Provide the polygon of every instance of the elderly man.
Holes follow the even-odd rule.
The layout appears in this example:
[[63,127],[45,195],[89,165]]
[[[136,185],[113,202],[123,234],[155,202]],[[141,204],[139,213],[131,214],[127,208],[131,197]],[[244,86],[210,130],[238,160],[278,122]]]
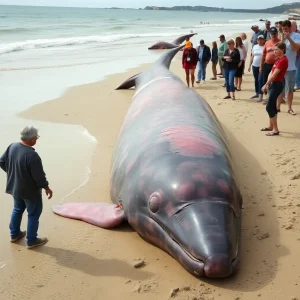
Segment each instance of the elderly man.
[[44,189],[49,199],[53,196],[45,175],[41,159],[33,147],[39,138],[38,131],[34,126],[27,126],[21,130],[21,141],[10,145],[0,159],[0,166],[7,174],[6,193],[11,194],[14,199],[14,208],[12,213],[9,227],[10,229],[11,242],[15,242],[26,235],[26,231],[21,231],[20,227],[24,211],[26,208],[28,213],[27,236],[27,248],[30,249],[48,242],[47,238],[38,238],[37,234],[39,223],[39,219],[43,209],[42,198],[42,189]]
[[265,40],[266,41],[267,41],[271,39],[270,33],[271,23],[269,20],[266,20],[265,25],[265,30],[264,28],[263,33]]
[[210,47],[208,47],[205,43],[203,39],[202,40],[201,38],[199,47],[195,50],[197,50],[198,60],[198,79],[196,82],[196,83],[200,83],[202,79],[203,82],[205,82],[206,78],[206,68],[211,58],[211,52]]
[[223,67],[223,61],[222,59],[225,51],[228,47],[225,37],[222,33],[219,37],[220,41],[219,47],[218,50],[218,58],[220,69],[220,73],[216,75],[220,75],[224,76]]
[[259,28],[257,25],[253,25],[251,28],[254,33],[253,34],[251,39],[252,47],[253,48],[258,42],[257,43],[258,36],[263,35],[263,33]]

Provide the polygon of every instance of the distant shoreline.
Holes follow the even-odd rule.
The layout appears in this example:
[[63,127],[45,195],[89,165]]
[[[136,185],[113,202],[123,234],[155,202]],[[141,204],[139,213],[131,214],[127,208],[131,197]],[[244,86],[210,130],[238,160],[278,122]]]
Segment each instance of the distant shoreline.
[[37,7],[60,8],[71,8],[75,9],[76,8],[92,9],[99,8],[97,9],[120,10],[135,10],[170,11],[181,11],[204,12],[220,12],[243,13],[258,13],[265,14],[263,13],[274,14],[282,14],[294,12],[299,12],[300,8],[300,2],[295,2],[293,3],[283,4],[279,6],[272,7],[263,9],[239,9],[219,7],[195,6],[177,6],[169,7],[151,6],[147,6],[144,8],[132,8],[110,7],[106,8],[102,7],[75,7],[69,6],[71,7],[61,6],[46,6],[48,5],[43,6],[21,5],[0,5],[1,6],[7,6],[30,7]]

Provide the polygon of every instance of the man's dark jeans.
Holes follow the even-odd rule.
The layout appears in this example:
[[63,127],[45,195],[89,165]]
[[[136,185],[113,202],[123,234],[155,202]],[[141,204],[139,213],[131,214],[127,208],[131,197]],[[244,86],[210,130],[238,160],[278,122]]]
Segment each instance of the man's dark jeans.
[[253,74],[255,81],[255,89],[256,95],[263,94],[263,92],[261,90],[263,86],[263,73],[258,71],[260,70],[259,69],[261,68],[253,66],[252,67]]
[[15,238],[19,236],[20,232],[20,227],[24,211],[26,208],[28,213],[27,236],[27,244],[31,244],[35,242],[37,238],[37,233],[39,225],[39,219],[43,209],[43,204],[42,199],[38,200],[29,200],[14,198],[14,206],[9,227],[10,229],[11,238]]

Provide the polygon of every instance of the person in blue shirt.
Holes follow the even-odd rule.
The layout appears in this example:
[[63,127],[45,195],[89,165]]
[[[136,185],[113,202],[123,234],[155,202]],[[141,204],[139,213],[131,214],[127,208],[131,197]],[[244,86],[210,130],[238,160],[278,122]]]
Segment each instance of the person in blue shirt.
[[209,46],[205,45],[204,39],[200,40],[200,44],[197,50],[198,58],[198,79],[196,82],[196,83],[200,83],[201,79],[204,83],[205,82],[206,76],[206,68],[211,58],[211,51]]

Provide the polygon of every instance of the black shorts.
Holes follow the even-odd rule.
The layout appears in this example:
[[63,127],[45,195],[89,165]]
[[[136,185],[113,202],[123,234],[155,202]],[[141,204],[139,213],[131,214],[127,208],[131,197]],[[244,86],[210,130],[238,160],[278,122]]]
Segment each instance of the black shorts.
[[235,77],[240,77],[238,78],[242,77],[245,65],[245,61],[242,61],[242,63],[240,67],[238,67],[236,72]]

